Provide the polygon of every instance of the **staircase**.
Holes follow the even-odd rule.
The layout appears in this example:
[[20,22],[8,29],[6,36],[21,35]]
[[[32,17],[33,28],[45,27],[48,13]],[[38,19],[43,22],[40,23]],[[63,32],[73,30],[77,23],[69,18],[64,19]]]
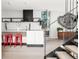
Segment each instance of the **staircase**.
[[45,59],[78,59],[78,39],[75,39],[75,36],[79,35],[77,34],[75,35],[63,44],[55,49],[55,50],[51,52],[47,55],[46,54]]

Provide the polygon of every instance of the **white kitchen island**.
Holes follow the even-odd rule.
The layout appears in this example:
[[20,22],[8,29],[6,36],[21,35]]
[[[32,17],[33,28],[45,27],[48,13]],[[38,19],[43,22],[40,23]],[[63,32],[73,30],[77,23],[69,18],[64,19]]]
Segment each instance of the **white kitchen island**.
[[[2,26],[2,32],[3,34],[8,33],[13,33],[13,44],[15,41],[15,34],[19,32],[20,33],[22,33],[22,43],[26,43],[28,45],[44,45],[44,31],[42,30],[40,25],[39,22],[19,22],[21,23],[17,22],[19,23],[10,22],[6,24],[7,27],[7,31],[5,28],[5,23],[2,23],[3,28]],[[26,24],[31,24],[30,29],[29,31],[29,26]]]
[[[34,31],[36,30],[31,31],[33,30],[29,31],[7,31],[3,32],[4,34],[7,33],[13,33],[13,44],[15,41],[15,34],[18,33],[22,33],[22,43],[25,43],[30,46],[43,46],[44,44],[44,31],[40,30]],[[25,35],[25,36],[24,37],[24,35]]]
[[44,45],[44,32],[42,31],[27,31],[27,45]]

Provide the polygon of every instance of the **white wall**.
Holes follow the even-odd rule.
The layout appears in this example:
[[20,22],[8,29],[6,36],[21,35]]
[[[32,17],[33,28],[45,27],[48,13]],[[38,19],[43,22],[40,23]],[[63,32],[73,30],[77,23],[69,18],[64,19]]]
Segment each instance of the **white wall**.
[[[57,17],[64,14],[65,12],[65,0],[59,0],[61,1],[55,0],[28,0],[27,4],[28,2],[30,7],[29,8],[34,10],[34,17],[41,17],[40,11],[38,10],[46,10],[46,9],[51,11],[51,17],[50,22],[52,22],[58,19],[57,18]],[[5,11],[4,9],[2,12],[2,17],[22,17],[22,10],[6,11],[8,10]],[[51,26],[50,29],[50,37],[53,38],[57,38],[57,27],[61,26],[56,22],[56,23]],[[28,8],[26,5],[26,10]],[[22,8],[21,6],[20,10]],[[18,4],[19,4],[19,3],[18,2]],[[16,6],[16,8],[17,8],[17,7]]]
[[[23,16],[23,15],[22,11],[11,11],[13,12],[9,11],[3,11],[2,13],[2,17],[13,17],[11,18],[16,17],[22,18]],[[57,38],[57,27],[61,27],[56,21],[52,26],[51,24],[50,31],[50,37],[53,38]],[[54,11],[50,10],[51,12],[51,16],[50,23],[54,22],[53,21],[57,20],[57,17],[64,14],[64,11],[63,10],[59,11]],[[36,18],[38,17],[41,18],[41,11],[39,10],[34,10],[34,12],[32,13],[34,13],[33,17]]]
[[[60,24],[59,25],[57,21],[51,25],[50,28],[50,38],[57,38],[57,27],[59,27],[63,28]],[[64,10],[60,10],[62,11],[51,11],[51,18],[50,23],[55,22],[53,21],[57,20],[58,17],[63,15],[64,14]]]
[[17,18],[16,17],[22,18],[23,16],[23,12],[19,10],[13,10],[15,11],[8,10],[4,10],[6,11],[2,11],[2,17],[6,17],[9,18],[7,17],[12,18],[10,17],[15,18],[13,17]]
[[[6,11],[2,11],[2,15],[3,19],[5,17],[9,18],[7,17],[12,18],[10,17],[14,18],[19,17],[19,18],[23,18],[23,10],[12,10],[14,11],[8,10],[4,10]],[[36,18],[38,17],[41,18],[41,10],[34,10],[33,13],[33,17]]]

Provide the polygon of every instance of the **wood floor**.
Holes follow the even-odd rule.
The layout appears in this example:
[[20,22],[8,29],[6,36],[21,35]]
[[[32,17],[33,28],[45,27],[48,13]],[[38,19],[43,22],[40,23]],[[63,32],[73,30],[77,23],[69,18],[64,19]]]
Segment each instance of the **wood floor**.
[[52,39],[48,40],[46,42],[46,54],[50,53],[52,51],[58,47],[62,44],[63,44],[64,40]]
[[[44,47],[33,47],[21,46],[23,47],[18,46],[14,48],[14,46],[11,47],[9,46],[5,47],[2,47],[2,59],[44,59]],[[61,40],[50,40],[46,42],[46,54],[50,53],[50,52],[60,45],[61,45],[63,41]]]

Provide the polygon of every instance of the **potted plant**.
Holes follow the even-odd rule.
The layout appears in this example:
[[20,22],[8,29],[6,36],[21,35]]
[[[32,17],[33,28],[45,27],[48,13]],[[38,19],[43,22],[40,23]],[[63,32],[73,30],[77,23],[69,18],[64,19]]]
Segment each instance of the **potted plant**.
[[63,28],[58,27],[57,30],[58,32],[63,31]]
[[63,28],[59,27],[57,29],[58,35],[58,39],[61,39],[61,34],[63,33],[61,33],[63,30]]

